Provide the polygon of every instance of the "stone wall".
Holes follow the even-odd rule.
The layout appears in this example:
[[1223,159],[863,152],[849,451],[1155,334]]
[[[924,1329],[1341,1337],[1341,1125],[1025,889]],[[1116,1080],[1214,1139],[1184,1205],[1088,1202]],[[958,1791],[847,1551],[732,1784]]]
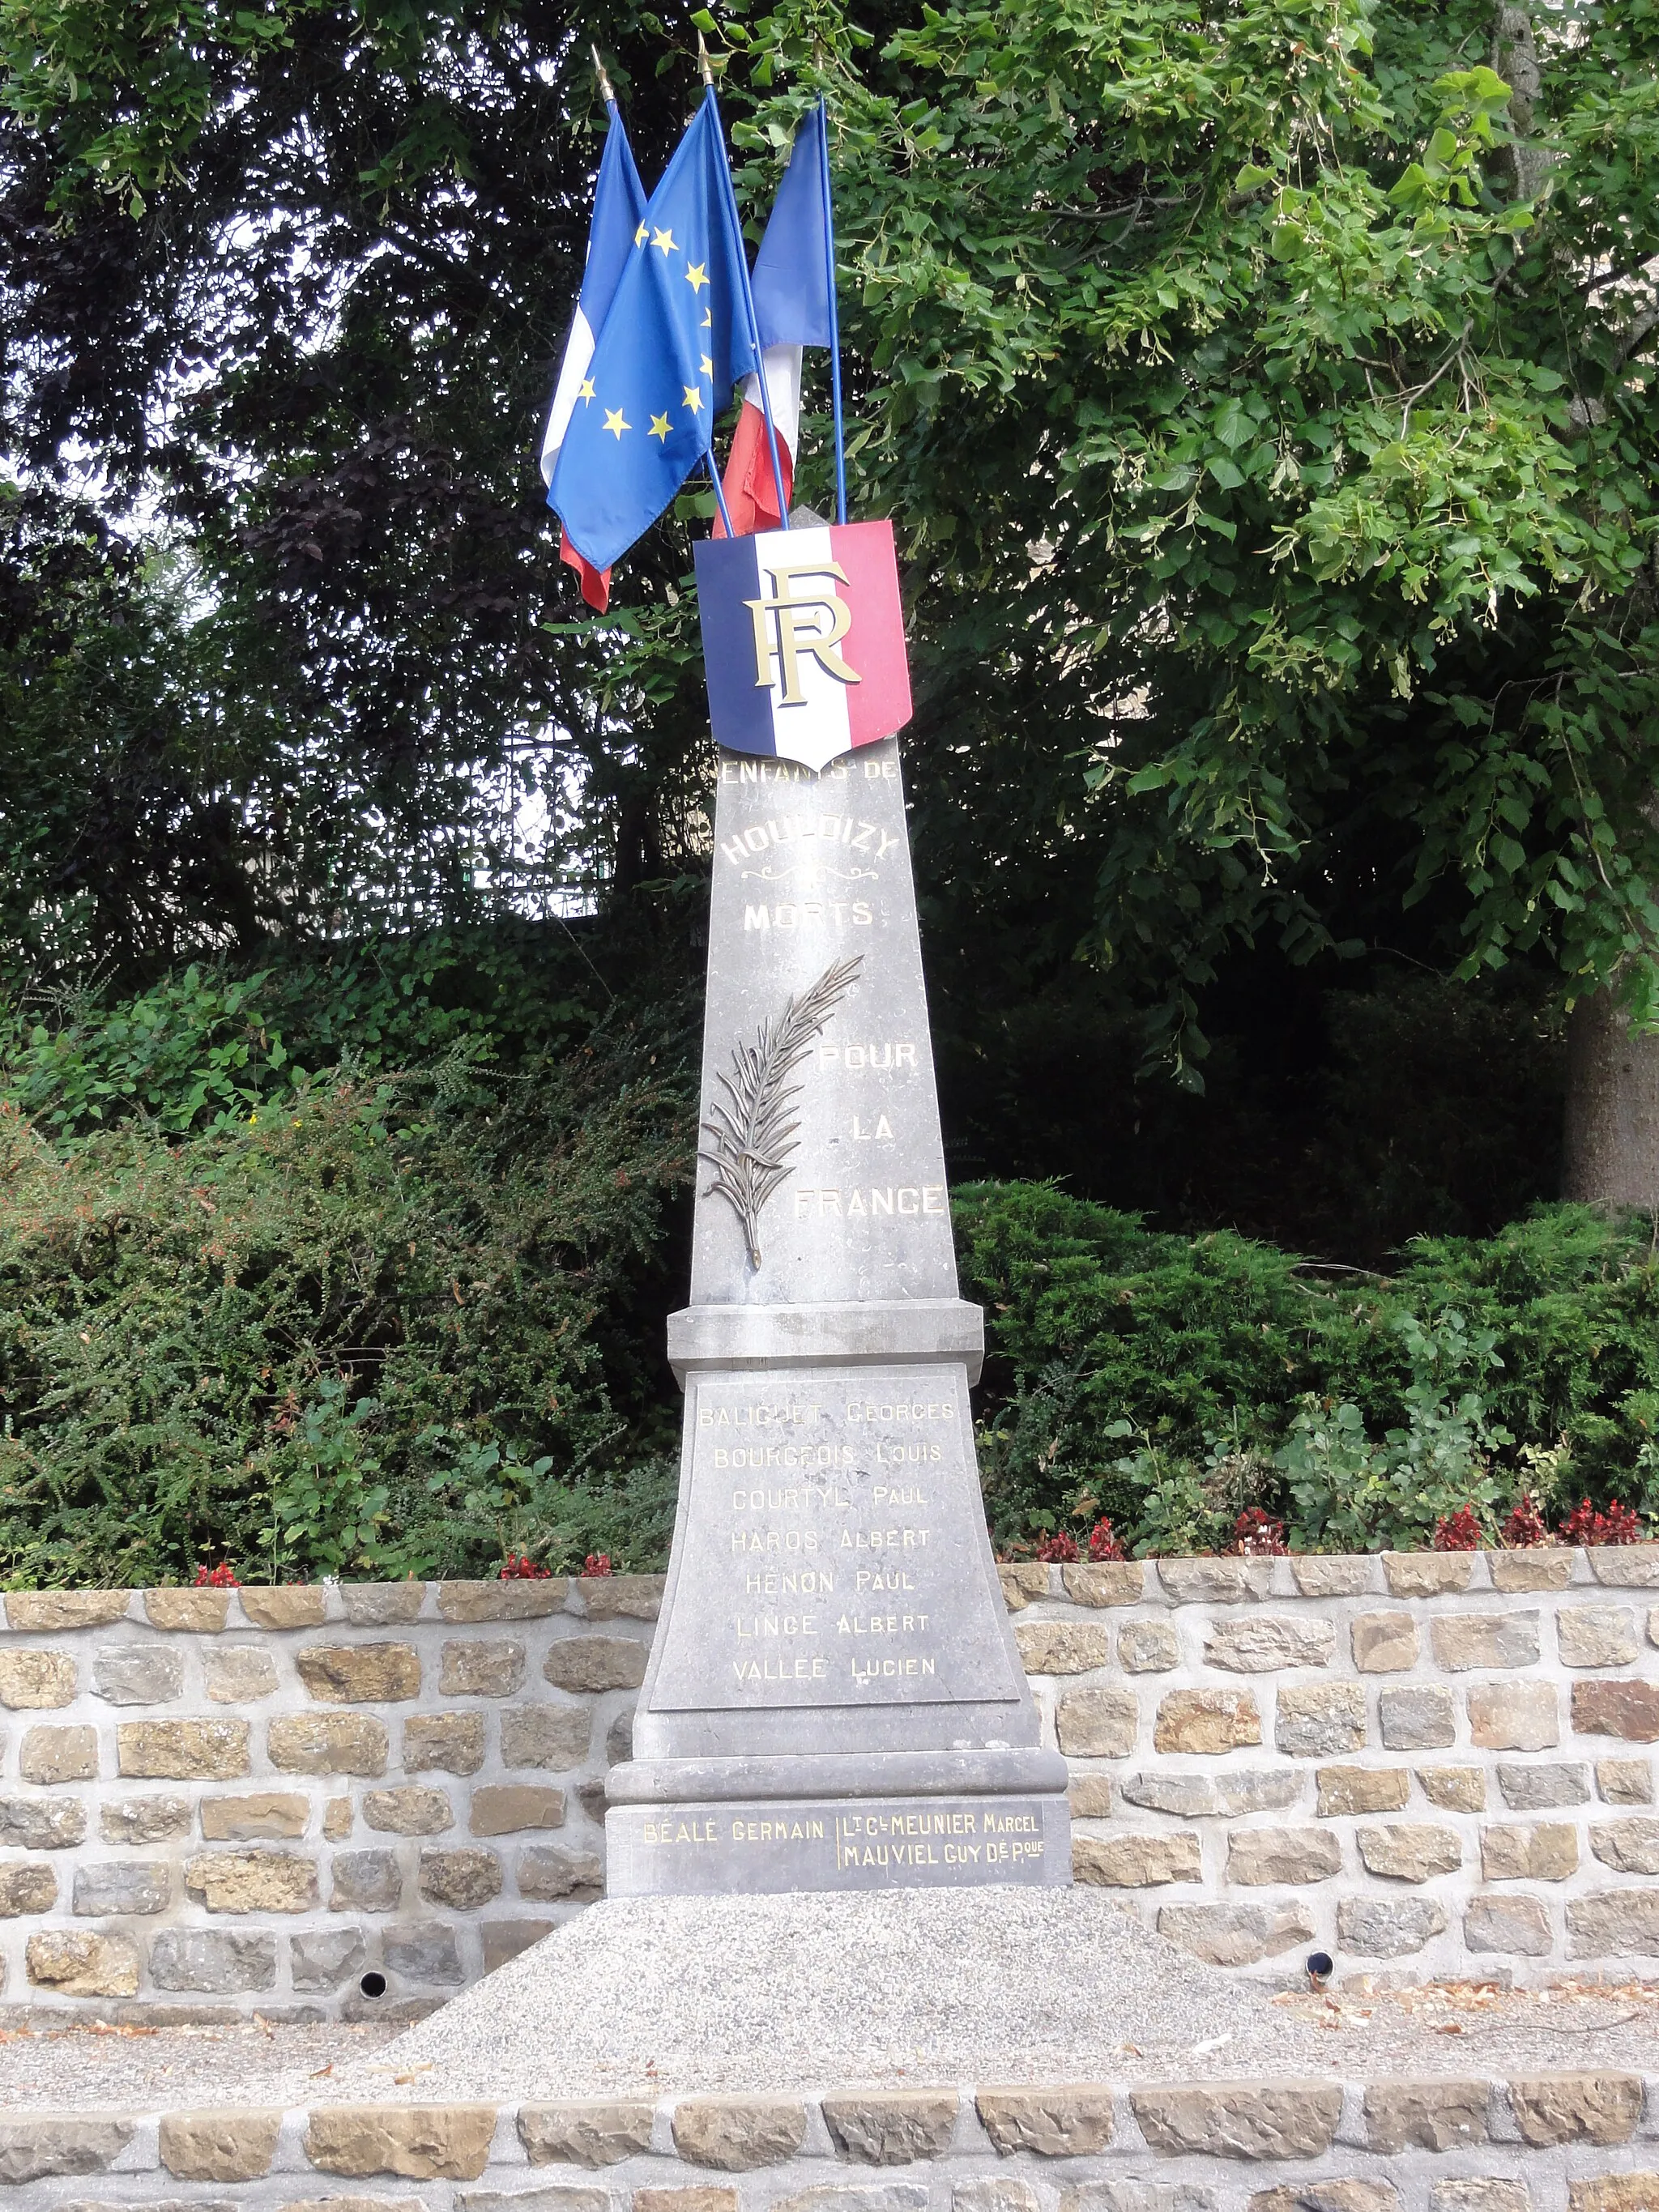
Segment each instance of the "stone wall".
[[[658,1577],[572,1582],[9,1595],[0,1642],[0,2018],[66,2008],[118,2020],[175,2009],[295,2014],[426,2008],[513,1954],[601,1891],[605,1769],[626,1753],[629,1717],[661,1591]],[[1659,1546],[1615,1550],[1004,1568],[1018,1638],[1046,1721],[1073,1768],[1074,1866],[1202,1958],[1273,1979],[1295,1978],[1309,1950],[1329,1951],[1340,1972],[1515,1978],[1650,1972],[1659,1945],[1659,1836],[1651,1747],[1659,1738]]]

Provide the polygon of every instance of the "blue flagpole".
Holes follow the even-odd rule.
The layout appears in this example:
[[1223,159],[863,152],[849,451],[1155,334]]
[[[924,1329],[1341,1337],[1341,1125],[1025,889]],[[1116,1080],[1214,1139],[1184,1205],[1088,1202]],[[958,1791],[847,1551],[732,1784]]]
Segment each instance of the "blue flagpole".
[[[738,261],[742,273],[744,300],[750,339],[755,351],[765,428],[781,512],[781,527],[789,530],[788,501],[784,492],[778,442],[773,416],[746,252],[742,245],[742,227],[727,160],[722,159],[721,168],[727,209],[738,244]],[[705,99],[714,109],[720,134],[723,158],[725,141],[710,69],[700,32],[699,43],[706,87]]]
[[838,522],[845,526],[848,516],[836,261],[828,149],[827,102],[822,92],[819,98],[820,144],[827,296],[828,300]]

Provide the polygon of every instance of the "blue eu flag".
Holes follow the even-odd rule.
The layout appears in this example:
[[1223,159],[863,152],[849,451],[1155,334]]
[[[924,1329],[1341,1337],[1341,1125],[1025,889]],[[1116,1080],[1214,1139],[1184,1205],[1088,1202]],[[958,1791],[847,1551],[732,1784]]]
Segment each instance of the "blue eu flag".
[[573,546],[596,568],[608,568],[650,526],[711,445],[714,416],[724,408],[735,381],[759,367],[748,322],[746,263],[717,106],[710,88],[635,229],[633,255],[617,286],[561,448],[548,495]]

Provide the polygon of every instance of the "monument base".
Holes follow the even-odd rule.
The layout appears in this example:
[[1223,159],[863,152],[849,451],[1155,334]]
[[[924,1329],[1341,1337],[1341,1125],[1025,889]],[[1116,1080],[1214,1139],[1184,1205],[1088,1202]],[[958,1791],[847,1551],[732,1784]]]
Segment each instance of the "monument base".
[[929,1796],[849,1801],[840,1798],[613,1805],[606,1814],[606,1889],[609,1896],[780,1893],[800,1891],[858,1891],[973,1886],[1065,1886],[1072,1880],[1069,1813],[1066,1796],[1058,1793],[1003,1797]]

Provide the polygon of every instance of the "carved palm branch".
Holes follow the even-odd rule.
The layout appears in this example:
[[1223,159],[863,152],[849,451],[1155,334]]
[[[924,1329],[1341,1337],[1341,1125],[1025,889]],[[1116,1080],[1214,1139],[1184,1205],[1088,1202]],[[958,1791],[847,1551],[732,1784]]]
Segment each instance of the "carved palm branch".
[[862,956],[854,955],[832,964],[799,997],[789,999],[776,1023],[763,1021],[752,1045],[738,1045],[732,1052],[730,1073],[716,1073],[726,1098],[711,1103],[710,1117],[701,1125],[713,1142],[698,1155],[714,1168],[714,1178],[704,1194],[724,1196],[740,1219],[753,1267],[762,1266],[757,1220],[766,1203],[792,1171],[787,1160],[798,1148],[799,1121],[787,1118],[790,1106],[803,1087],[789,1081],[860,973]]

